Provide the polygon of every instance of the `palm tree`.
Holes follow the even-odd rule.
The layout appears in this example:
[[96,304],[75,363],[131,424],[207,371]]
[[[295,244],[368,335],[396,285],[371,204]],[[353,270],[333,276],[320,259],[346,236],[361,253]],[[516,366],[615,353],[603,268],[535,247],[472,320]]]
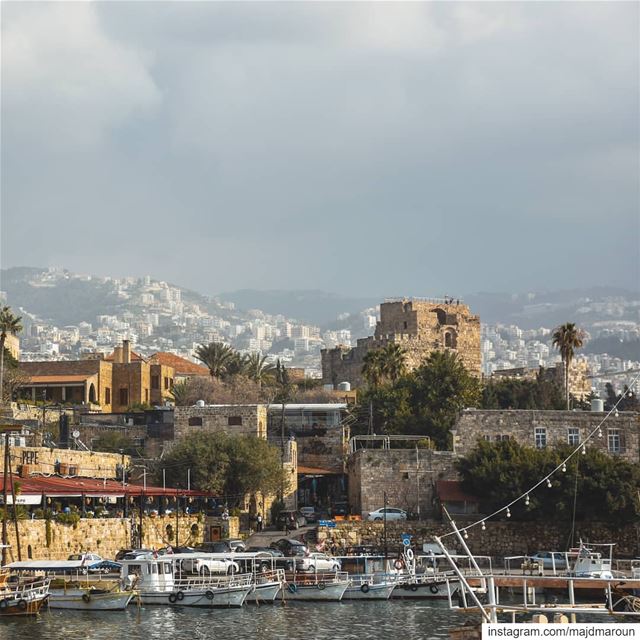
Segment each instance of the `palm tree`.
[[559,350],[564,366],[564,374],[566,405],[566,409],[570,410],[569,379],[569,371],[570,365],[575,353],[575,350],[582,347],[584,339],[584,332],[573,323],[565,323],[555,329],[552,338],[552,344]]
[[188,404],[189,386],[187,381],[183,380],[175,383],[170,390],[170,394],[176,406],[185,406]]
[[382,366],[382,372],[390,381],[394,382],[405,373],[406,367],[406,352],[399,344],[393,343],[389,343],[381,350],[380,355]]
[[383,353],[381,349],[376,349],[367,352],[363,359],[362,374],[368,384],[374,388],[377,388],[384,375],[384,366]]
[[246,355],[244,359],[244,372],[247,377],[257,383],[261,388],[263,383],[273,379],[275,374],[275,366],[272,364],[267,362],[267,358],[258,352],[257,352]]
[[224,343],[218,342],[214,342],[207,345],[199,345],[195,352],[195,357],[208,367],[211,378],[221,378],[229,373],[229,369],[233,362],[236,355],[236,351]]
[[21,324],[21,317],[14,316],[9,306],[4,306],[0,311],[0,404],[2,404],[4,397],[4,358],[5,342],[8,335],[12,335],[16,336],[23,328]]

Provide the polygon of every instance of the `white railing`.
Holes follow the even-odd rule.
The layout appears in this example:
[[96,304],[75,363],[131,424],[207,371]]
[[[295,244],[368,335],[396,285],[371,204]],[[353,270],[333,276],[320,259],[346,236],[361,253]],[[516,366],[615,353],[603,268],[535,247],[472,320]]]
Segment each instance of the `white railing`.
[[184,590],[211,589],[225,589],[252,586],[254,579],[253,574],[248,573],[246,574],[240,574],[225,576],[197,576],[181,578],[174,578],[175,587]]

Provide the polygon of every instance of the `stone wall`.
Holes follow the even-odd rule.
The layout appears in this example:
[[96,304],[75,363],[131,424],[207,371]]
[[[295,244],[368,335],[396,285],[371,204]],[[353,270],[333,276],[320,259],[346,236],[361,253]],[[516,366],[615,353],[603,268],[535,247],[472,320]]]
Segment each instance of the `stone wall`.
[[360,386],[364,382],[361,371],[364,358],[369,351],[381,348],[390,343],[396,343],[402,346],[406,353],[406,363],[410,370],[418,367],[433,350],[450,350],[457,353],[468,370],[479,377],[481,373],[480,322],[479,316],[471,314],[469,307],[456,301],[433,301],[409,299],[402,300],[382,303],[380,307],[380,320],[377,324],[374,336],[358,340],[355,348],[338,347],[321,351],[323,383],[335,385],[348,380],[353,386]]
[[[67,470],[71,467],[75,468],[75,473],[68,472],[60,475],[68,475],[98,478],[114,479],[118,477],[118,470],[124,459],[124,465],[128,468],[131,463],[130,457],[119,454],[81,451],[66,449],[51,449],[43,447],[23,447],[11,446],[10,451],[12,472],[17,473],[21,465],[26,465],[31,473],[37,473],[50,475],[60,469],[60,465],[66,466]],[[0,455],[0,472],[4,472],[4,457]]]
[[182,438],[191,433],[206,431],[213,432],[223,432],[233,435],[245,435],[266,438],[267,434],[267,405],[216,405],[181,407],[176,407],[174,414],[174,427],[176,440]]
[[[576,429],[581,440],[601,423],[606,414],[597,412],[579,411],[492,410],[464,410],[453,429],[454,451],[461,456],[466,456],[476,445],[479,440],[499,440],[507,437],[527,446],[536,447],[535,433],[537,428],[545,429],[547,446],[554,446],[568,443],[569,429]],[[602,428],[603,437],[594,437],[585,445],[589,448],[594,447],[632,462],[640,462],[640,413],[624,412],[608,417]],[[621,450],[617,453],[609,448],[612,443],[610,438],[615,429],[620,438]]]
[[436,451],[428,449],[360,449],[349,458],[347,465],[349,480],[349,502],[353,514],[367,513],[383,507],[385,492],[388,506],[399,508],[417,514],[419,504],[421,515],[433,514],[435,510],[435,484],[437,480],[456,480],[457,476],[454,467],[456,456],[451,452]]
[[[69,554],[85,551],[92,551],[106,558],[113,558],[120,549],[132,548],[132,527],[138,525],[138,518],[98,518],[96,519],[82,519],[75,525],[68,525],[46,520],[22,520],[18,522],[23,559],[29,559],[29,551],[34,559],[66,559]],[[174,516],[152,517],[145,517],[143,519],[143,542],[145,548],[158,548],[175,543],[175,533],[170,541],[167,533],[167,526],[171,525],[171,530],[175,532],[176,520]],[[205,528],[196,516],[187,516],[181,515],[179,519],[178,539],[180,545],[192,545],[203,541]],[[9,557],[17,561],[17,550],[14,523],[9,521],[8,526]]]
[[[564,526],[548,523],[514,522],[490,522],[486,523],[485,532],[478,526],[474,527],[465,541],[473,554],[502,558],[506,556],[532,554],[538,551],[560,551],[566,549],[570,534],[570,525]],[[336,551],[343,551],[349,547],[362,544],[384,547],[383,522],[339,522],[335,528],[322,527],[318,528],[318,542],[330,549],[335,547]],[[623,528],[609,526],[602,523],[577,524],[574,536],[574,546],[580,539],[595,543],[616,543],[613,557],[628,558],[640,555],[640,527],[631,525]],[[412,546],[422,549],[422,543],[434,543],[434,536],[441,536],[451,532],[451,526],[436,521],[413,522],[387,522],[387,537],[389,550],[397,550],[402,544],[401,534],[412,534]],[[448,550],[463,551],[456,536],[449,536],[443,540]]]

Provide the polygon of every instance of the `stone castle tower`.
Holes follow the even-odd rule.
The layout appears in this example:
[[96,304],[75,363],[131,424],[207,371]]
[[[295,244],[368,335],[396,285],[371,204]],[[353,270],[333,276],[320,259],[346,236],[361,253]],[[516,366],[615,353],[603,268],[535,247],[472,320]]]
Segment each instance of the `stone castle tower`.
[[400,344],[406,352],[406,363],[410,370],[418,367],[431,352],[437,350],[450,350],[456,352],[469,372],[477,376],[481,376],[480,321],[479,316],[471,314],[468,306],[452,299],[432,300],[405,298],[382,303],[380,307],[380,320],[377,324],[374,336],[359,339],[355,348],[338,347],[321,351],[323,383],[336,386],[341,382],[349,382],[355,387],[363,385],[362,369],[364,356],[370,351],[381,348],[390,343]]

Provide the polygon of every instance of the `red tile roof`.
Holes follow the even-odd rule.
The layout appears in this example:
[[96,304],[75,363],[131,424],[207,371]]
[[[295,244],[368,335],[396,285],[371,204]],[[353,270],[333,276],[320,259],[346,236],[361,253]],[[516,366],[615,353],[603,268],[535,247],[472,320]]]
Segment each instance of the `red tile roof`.
[[149,359],[151,363],[172,367],[175,371],[175,375],[194,376],[208,376],[209,372],[208,368],[171,353],[165,352],[158,352],[151,355]]
[[[68,478],[57,476],[32,476],[21,478],[14,474],[7,485],[7,492],[11,489],[12,479],[19,487],[21,495],[43,495],[60,497],[85,495],[90,497],[95,496],[121,496],[125,494],[129,496],[138,496],[142,495],[149,496],[173,496],[177,494],[181,496],[209,496],[214,494],[199,491],[157,487],[147,484],[146,489],[143,485],[131,484],[123,485],[120,481],[80,477]],[[4,488],[4,479],[0,475],[0,493]]]

